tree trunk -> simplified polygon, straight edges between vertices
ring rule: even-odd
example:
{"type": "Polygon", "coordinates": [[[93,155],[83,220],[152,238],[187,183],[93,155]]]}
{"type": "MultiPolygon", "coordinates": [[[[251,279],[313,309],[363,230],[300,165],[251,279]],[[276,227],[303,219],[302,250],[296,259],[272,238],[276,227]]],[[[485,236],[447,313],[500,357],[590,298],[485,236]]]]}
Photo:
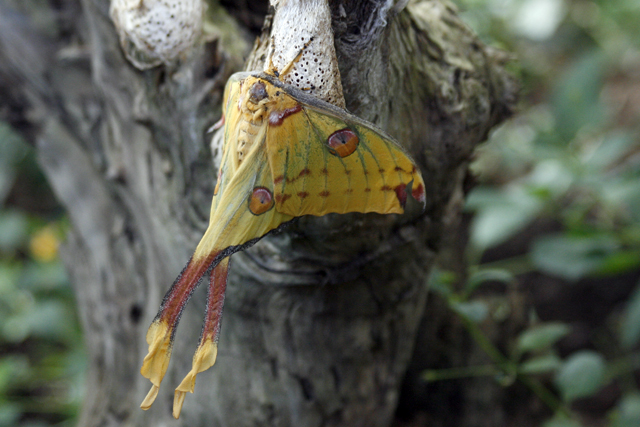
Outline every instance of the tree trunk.
{"type": "MultiPolygon", "coordinates": [[[[300,426],[389,426],[392,420],[403,376],[409,364],[427,296],[426,278],[449,225],[458,219],[467,167],[475,146],[485,139],[490,129],[510,115],[514,102],[514,83],[504,71],[500,54],[486,47],[462,23],[449,3],[439,0],[396,1],[330,1],[338,60],[347,110],[378,125],[400,141],[418,162],[427,186],[427,208],[423,216],[355,214],[302,218],[279,234],[265,238],[249,250],[232,257],[217,365],[199,377],[194,396],[188,395],[179,422],[171,418],[173,389],[189,369],[200,330],[205,294],[197,292],[183,315],[170,367],[155,405],[147,413],[138,409],[150,383],[138,373],[147,348],[144,336],[165,291],[185,264],[206,227],[217,170],[206,129],[219,119],[223,83],[242,63],[244,30],[219,6],[210,1],[208,15],[220,36],[199,44],[176,65],[161,65],[140,72],[124,56],[109,14],[108,0],[51,1],[48,10],[35,0],[6,0],[0,7],[0,100],[7,119],[37,146],[40,162],[72,223],[63,254],[75,287],[90,360],[88,388],[79,425],[300,426]]],[[[248,64],[256,64],[271,30],[268,19],[248,64]]],[[[236,10],[238,18],[251,12],[236,10]]]]}

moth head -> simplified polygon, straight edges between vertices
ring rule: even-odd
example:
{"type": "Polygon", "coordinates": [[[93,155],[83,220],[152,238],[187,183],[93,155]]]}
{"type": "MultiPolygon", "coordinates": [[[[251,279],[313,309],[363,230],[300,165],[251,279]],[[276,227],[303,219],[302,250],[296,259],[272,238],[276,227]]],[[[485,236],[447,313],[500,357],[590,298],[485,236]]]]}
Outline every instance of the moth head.
{"type": "Polygon", "coordinates": [[[259,102],[268,97],[267,90],[265,84],[261,81],[257,81],[259,82],[254,83],[249,90],[249,101],[256,105],[260,103],[259,102]]]}

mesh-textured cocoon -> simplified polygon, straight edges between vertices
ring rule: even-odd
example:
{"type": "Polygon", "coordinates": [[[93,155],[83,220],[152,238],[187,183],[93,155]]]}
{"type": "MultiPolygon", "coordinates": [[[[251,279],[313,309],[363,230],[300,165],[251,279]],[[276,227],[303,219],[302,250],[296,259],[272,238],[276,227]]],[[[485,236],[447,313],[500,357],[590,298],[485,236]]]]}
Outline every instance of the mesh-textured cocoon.
{"type": "Polygon", "coordinates": [[[201,32],[204,7],[202,0],[112,0],[110,12],[113,21],[119,34],[121,45],[128,59],[139,69],[146,69],[163,63],[167,64],[171,62],[188,49],[197,41],[201,32]]]}

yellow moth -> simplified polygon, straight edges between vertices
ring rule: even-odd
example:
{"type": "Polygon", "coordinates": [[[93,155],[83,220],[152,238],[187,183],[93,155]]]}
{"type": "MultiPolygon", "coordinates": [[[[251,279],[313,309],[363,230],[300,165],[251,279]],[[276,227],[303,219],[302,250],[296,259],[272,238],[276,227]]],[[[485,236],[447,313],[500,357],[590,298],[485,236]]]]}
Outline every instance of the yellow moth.
{"type": "Polygon", "coordinates": [[[158,313],[147,333],[148,352],[140,372],[152,382],[152,388],[140,407],[147,410],[155,399],[169,363],[174,333],[184,306],[204,275],[209,272],[209,285],[204,325],[191,370],[175,390],[173,416],[179,417],[186,392],[193,392],[197,374],[211,367],[215,362],[230,255],[251,245],[270,232],[299,216],[354,212],[403,213],[408,193],[424,204],[425,200],[424,182],[416,166],[402,147],[383,131],[347,112],[282,82],[283,79],[299,56],[279,73],[272,66],[263,73],[235,73],[229,80],[226,86],[223,104],[224,140],[222,160],[212,202],[210,224],[191,259],[165,296],[158,313]]]}

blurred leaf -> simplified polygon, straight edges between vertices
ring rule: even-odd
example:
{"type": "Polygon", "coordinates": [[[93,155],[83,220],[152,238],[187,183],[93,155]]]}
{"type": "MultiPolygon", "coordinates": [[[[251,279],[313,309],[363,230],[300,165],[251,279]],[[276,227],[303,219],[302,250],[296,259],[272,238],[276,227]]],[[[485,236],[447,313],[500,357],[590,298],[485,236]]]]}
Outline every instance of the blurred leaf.
{"type": "Polygon", "coordinates": [[[564,400],[568,402],[593,395],[603,386],[606,364],[604,358],[598,353],[587,350],[583,350],[575,353],[570,356],[561,367],[558,372],[555,379],[555,383],[562,395],[564,400]]]}
{"type": "Polygon", "coordinates": [[[480,270],[473,272],[468,279],[466,289],[469,293],[473,292],[477,287],[486,282],[498,282],[513,285],[516,281],[515,276],[507,270],[503,269],[480,269],[480,270]]]}
{"type": "Polygon", "coordinates": [[[6,263],[0,263],[0,302],[4,298],[14,290],[19,277],[21,272],[21,269],[19,265],[8,264],[6,263]]]}
{"type": "Polygon", "coordinates": [[[19,405],[12,403],[0,402],[0,427],[12,427],[17,425],[18,418],[20,417],[21,411],[19,405]]]}
{"type": "Polygon", "coordinates": [[[630,218],[636,221],[640,221],[640,179],[636,176],[619,176],[606,182],[607,185],[603,187],[601,192],[602,198],[612,206],[618,209],[624,209],[630,218]]]}
{"type": "Polygon", "coordinates": [[[18,134],[14,132],[10,125],[0,120],[0,206],[2,206],[13,184],[16,174],[16,165],[23,159],[29,148],[22,138],[18,134]]]}
{"type": "Polygon", "coordinates": [[[563,323],[555,322],[551,322],[528,329],[522,332],[517,339],[517,349],[519,353],[524,353],[530,351],[537,351],[549,348],[559,340],[569,334],[571,330],[569,326],[563,323]]]}
{"type": "MultiPolygon", "coordinates": [[[[55,339],[63,341],[74,336],[73,325],[74,320],[72,314],[68,312],[67,307],[62,302],[55,300],[47,300],[38,303],[30,310],[19,315],[9,320],[5,326],[5,329],[16,330],[23,328],[22,340],[28,336],[38,337],[48,339],[55,339]]],[[[16,334],[15,339],[19,340],[20,336],[16,334]]]]}
{"type": "Polygon", "coordinates": [[[7,319],[2,326],[2,337],[4,341],[11,343],[16,343],[24,341],[27,337],[29,333],[29,324],[23,321],[21,317],[16,316],[12,316],[7,319]]]}
{"type": "Polygon", "coordinates": [[[640,283],[636,288],[629,300],[626,306],[621,320],[620,329],[621,345],[626,349],[630,349],[636,345],[640,339],[640,283]]]}
{"type": "Polygon", "coordinates": [[[603,68],[604,61],[598,50],[585,55],[572,65],[557,82],[551,97],[551,102],[557,121],[557,131],[563,137],[565,142],[570,142],[583,127],[597,127],[605,121],[604,109],[599,101],[602,88],[603,68]]]}
{"type": "Polygon", "coordinates": [[[11,364],[11,359],[7,358],[3,358],[0,362],[0,393],[4,394],[8,388],[10,384],[12,375],[11,364]]]}
{"type": "Polygon", "coordinates": [[[624,273],[637,268],[640,266],[640,250],[621,250],[611,253],[610,255],[604,258],[600,267],[596,271],[597,274],[602,275],[616,275],[624,273]]]}
{"type": "Polygon", "coordinates": [[[452,272],[434,268],[431,273],[429,279],[429,286],[431,290],[442,296],[446,298],[450,297],[454,293],[453,286],[457,279],[456,274],[452,272]]]}
{"type": "Polygon", "coordinates": [[[462,316],[471,321],[477,323],[484,321],[487,317],[489,312],[487,305],[483,301],[473,300],[475,301],[463,302],[451,302],[451,307],[458,315],[462,316]]]}
{"type": "Polygon", "coordinates": [[[530,254],[532,261],[536,267],[545,272],[572,281],[579,279],[602,268],[607,258],[620,247],[613,238],[601,235],[595,236],[572,236],[561,234],[543,236],[536,240],[533,245],[530,254]]]}
{"type": "Polygon", "coordinates": [[[557,159],[547,159],[537,163],[527,179],[527,185],[537,194],[548,197],[561,197],[570,187],[574,178],[572,173],[568,170],[567,166],[557,159]]]}
{"type": "Polygon", "coordinates": [[[612,43],[612,40],[623,38],[617,42],[623,42],[638,47],[640,44],[640,30],[637,24],[640,20],[640,9],[636,0],[598,0],[602,14],[608,19],[605,22],[610,25],[610,20],[614,21],[615,25],[619,25],[618,31],[612,31],[604,25],[601,25],[609,31],[602,31],[601,37],[606,38],[605,42],[612,43]]]}
{"type": "Polygon", "coordinates": [[[506,295],[502,297],[499,297],[492,300],[491,309],[491,319],[495,322],[502,322],[508,320],[513,313],[513,301],[509,299],[506,295]]]}
{"type": "Polygon", "coordinates": [[[29,368],[28,362],[24,356],[18,356],[10,355],[0,359],[0,395],[6,394],[6,390],[11,388],[17,380],[25,379],[28,376],[29,368]]]}
{"type": "Polygon", "coordinates": [[[471,229],[471,240],[473,244],[482,249],[491,247],[503,242],[526,226],[541,211],[543,204],[538,198],[528,193],[520,187],[511,187],[502,191],[485,188],[478,188],[472,191],[467,200],[467,207],[476,212],[471,229]]]}
{"type": "Polygon", "coordinates": [[[551,419],[543,423],[542,427],[581,427],[581,424],[577,421],[567,417],[563,415],[556,415],[551,419]]]}
{"type": "Polygon", "coordinates": [[[564,17],[566,10],[565,3],[561,0],[524,0],[520,3],[520,7],[511,23],[511,31],[537,41],[542,41],[548,38],[553,34],[564,17]]]}
{"type": "Polygon", "coordinates": [[[554,354],[549,354],[540,356],[529,359],[519,365],[518,372],[525,374],[541,374],[557,370],[561,366],[562,362],[560,358],[554,354]]]}
{"type": "Polygon", "coordinates": [[[43,421],[25,421],[27,422],[22,422],[20,423],[20,427],[49,427],[52,425],[47,422],[43,421]]]}
{"type": "Polygon", "coordinates": [[[495,130],[492,134],[490,142],[479,146],[476,151],[477,156],[470,165],[472,172],[478,175],[481,180],[502,179],[506,177],[517,176],[530,168],[530,162],[537,160],[533,155],[533,142],[538,134],[528,121],[532,120],[531,116],[538,116],[543,114],[529,113],[527,117],[517,117],[507,122],[495,130]]]}
{"type": "Polygon", "coordinates": [[[41,290],[50,290],[68,286],[69,284],[67,273],[62,263],[58,262],[43,263],[29,262],[24,267],[23,274],[20,280],[20,288],[34,291],[41,290]]]}
{"type": "Polygon", "coordinates": [[[5,210],[0,212],[0,251],[5,251],[9,252],[15,250],[19,247],[24,245],[28,238],[28,222],[24,214],[14,211],[9,211],[5,210]]]}
{"type": "Polygon", "coordinates": [[[636,392],[624,396],[617,406],[614,420],[609,427],[636,427],[640,426],[640,395],[636,392]]]}
{"type": "Polygon", "coordinates": [[[585,164],[596,170],[601,170],[609,167],[615,162],[630,152],[635,142],[631,135],[627,132],[622,131],[618,131],[612,135],[608,135],[602,139],[598,145],[589,155],[585,160],[585,164]]]}

